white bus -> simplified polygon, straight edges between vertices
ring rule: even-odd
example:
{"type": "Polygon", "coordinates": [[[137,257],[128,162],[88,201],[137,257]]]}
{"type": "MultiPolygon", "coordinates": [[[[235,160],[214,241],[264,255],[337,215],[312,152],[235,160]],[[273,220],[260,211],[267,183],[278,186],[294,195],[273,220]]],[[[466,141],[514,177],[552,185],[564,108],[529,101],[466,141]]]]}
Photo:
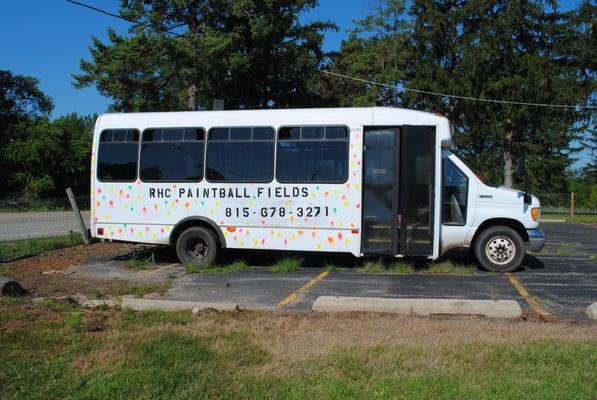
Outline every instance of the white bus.
{"type": "Polygon", "coordinates": [[[398,108],[328,108],[320,109],[260,110],[109,114],[98,116],[94,132],[91,179],[92,214],[91,231],[93,236],[103,239],[174,246],[181,262],[208,265],[222,248],[350,253],[356,256],[423,257],[434,260],[451,248],[471,248],[482,266],[493,271],[511,271],[521,264],[526,247],[538,252],[543,246],[546,237],[539,229],[540,207],[538,199],[520,191],[486,185],[450,150],[452,131],[449,121],[440,115],[398,108]]]}

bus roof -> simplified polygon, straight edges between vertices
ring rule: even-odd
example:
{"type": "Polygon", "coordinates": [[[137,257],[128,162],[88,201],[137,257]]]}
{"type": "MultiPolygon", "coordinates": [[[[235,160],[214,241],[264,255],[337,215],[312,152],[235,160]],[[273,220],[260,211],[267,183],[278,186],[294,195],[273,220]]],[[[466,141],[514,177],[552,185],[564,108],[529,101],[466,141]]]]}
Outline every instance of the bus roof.
{"type": "Polygon", "coordinates": [[[221,111],[169,112],[127,113],[111,113],[100,115],[97,121],[96,130],[122,128],[136,128],[142,130],[148,128],[187,127],[202,127],[206,129],[217,126],[222,127],[247,126],[271,126],[275,128],[291,125],[344,125],[352,129],[360,129],[364,126],[434,125],[438,126],[438,133],[443,146],[449,145],[451,141],[449,122],[447,118],[439,114],[431,113],[408,109],[383,107],[362,107],[358,108],[315,108],[293,109],[231,110],[221,111]]]}

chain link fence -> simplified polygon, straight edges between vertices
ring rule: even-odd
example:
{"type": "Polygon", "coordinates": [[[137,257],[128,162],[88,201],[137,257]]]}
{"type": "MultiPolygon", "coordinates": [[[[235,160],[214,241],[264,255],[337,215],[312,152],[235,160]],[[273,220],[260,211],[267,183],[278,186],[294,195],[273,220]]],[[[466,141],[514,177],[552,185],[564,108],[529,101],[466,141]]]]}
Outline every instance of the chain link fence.
{"type": "MultiPolygon", "coordinates": [[[[5,262],[24,257],[44,251],[76,244],[82,243],[78,221],[72,210],[67,197],[34,200],[14,199],[0,200],[0,262],[5,262]]],[[[90,209],[90,196],[78,196],[76,200],[86,226],[89,227],[90,209]]]]}
{"type": "Polygon", "coordinates": [[[597,215],[597,202],[588,197],[586,198],[582,198],[577,195],[574,195],[570,193],[541,193],[537,194],[533,193],[540,201],[541,205],[542,214],[570,214],[572,205],[574,206],[574,213],[576,214],[597,215]]]}

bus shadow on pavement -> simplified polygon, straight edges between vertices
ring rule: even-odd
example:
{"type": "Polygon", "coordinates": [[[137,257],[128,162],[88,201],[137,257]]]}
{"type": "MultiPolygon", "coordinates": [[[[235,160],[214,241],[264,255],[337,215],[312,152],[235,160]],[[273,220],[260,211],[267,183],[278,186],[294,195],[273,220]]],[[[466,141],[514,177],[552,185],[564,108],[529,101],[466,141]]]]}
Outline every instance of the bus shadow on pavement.
{"type": "Polygon", "coordinates": [[[545,265],[540,259],[533,255],[527,253],[520,267],[513,271],[515,272],[521,272],[527,270],[539,270],[544,269],[547,267],[545,265]]]}

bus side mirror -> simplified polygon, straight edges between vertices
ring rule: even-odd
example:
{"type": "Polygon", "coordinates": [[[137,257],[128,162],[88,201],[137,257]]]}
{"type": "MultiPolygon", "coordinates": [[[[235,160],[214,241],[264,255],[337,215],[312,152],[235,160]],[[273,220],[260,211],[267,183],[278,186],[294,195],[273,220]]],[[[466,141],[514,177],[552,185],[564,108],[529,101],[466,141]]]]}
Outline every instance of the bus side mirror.
{"type": "Polygon", "coordinates": [[[526,193],[525,193],[523,197],[524,203],[530,205],[532,202],[532,196],[530,194],[526,193]]]}

